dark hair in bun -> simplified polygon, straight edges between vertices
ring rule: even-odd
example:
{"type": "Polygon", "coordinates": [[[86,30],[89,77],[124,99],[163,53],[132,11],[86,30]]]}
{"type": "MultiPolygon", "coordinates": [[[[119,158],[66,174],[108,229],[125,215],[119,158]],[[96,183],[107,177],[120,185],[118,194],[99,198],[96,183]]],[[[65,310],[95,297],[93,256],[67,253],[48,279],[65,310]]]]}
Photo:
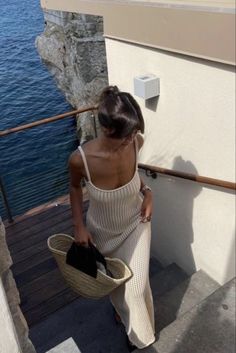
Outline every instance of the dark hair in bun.
{"type": "Polygon", "coordinates": [[[138,104],[134,98],[128,93],[119,91],[118,86],[107,86],[103,91],[100,97],[98,109],[98,118],[101,125],[112,132],[108,135],[113,138],[122,138],[126,137],[130,135],[135,131],[139,131],[144,132],[144,121],[141,110],[138,104]]]}

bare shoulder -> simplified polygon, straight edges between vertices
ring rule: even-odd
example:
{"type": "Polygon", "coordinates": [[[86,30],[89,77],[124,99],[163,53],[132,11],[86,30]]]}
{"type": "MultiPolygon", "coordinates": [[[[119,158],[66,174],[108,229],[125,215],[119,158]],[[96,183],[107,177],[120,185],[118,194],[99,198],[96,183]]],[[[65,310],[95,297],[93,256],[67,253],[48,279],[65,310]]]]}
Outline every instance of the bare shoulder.
{"type": "Polygon", "coordinates": [[[139,151],[142,147],[144,142],[143,136],[139,134],[138,133],[136,137],[137,139],[139,151]]]}
{"type": "Polygon", "coordinates": [[[78,149],[70,155],[68,163],[69,168],[70,180],[71,185],[75,187],[79,187],[81,179],[85,176],[84,167],[82,157],[78,149]]]}
{"type": "Polygon", "coordinates": [[[83,166],[83,162],[81,154],[79,151],[80,150],[74,150],[76,151],[72,152],[69,158],[69,167],[72,169],[76,169],[80,170],[83,166]]]}
{"type": "Polygon", "coordinates": [[[93,155],[93,154],[97,149],[97,140],[99,139],[95,138],[89,141],[84,144],[83,145],[83,151],[85,152],[86,156],[93,155]]]}
{"type": "MultiPolygon", "coordinates": [[[[81,153],[79,149],[78,149],[73,152],[70,155],[68,163],[70,172],[74,174],[77,174],[77,178],[78,177],[80,173],[81,178],[82,177],[86,176],[83,159],[81,153]]],[[[96,139],[90,141],[85,143],[82,147],[87,159],[94,153],[94,150],[96,150],[96,139]]]]}

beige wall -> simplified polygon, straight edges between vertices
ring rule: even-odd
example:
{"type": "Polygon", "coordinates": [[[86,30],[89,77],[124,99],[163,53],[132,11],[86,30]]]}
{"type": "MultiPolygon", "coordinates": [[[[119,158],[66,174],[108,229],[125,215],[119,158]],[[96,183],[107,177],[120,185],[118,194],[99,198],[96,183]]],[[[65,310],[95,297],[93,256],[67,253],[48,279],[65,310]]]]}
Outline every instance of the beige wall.
{"type": "MultiPolygon", "coordinates": [[[[160,77],[161,92],[158,101],[146,102],[136,97],[142,108],[146,122],[145,143],[141,155],[141,162],[200,175],[235,182],[235,79],[233,68],[226,65],[213,63],[206,61],[137,46],[114,40],[106,39],[106,46],[109,78],[110,84],[116,84],[122,89],[133,93],[133,77],[141,75],[151,73],[160,77]]],[[[232,277],[234,272],[234,252],[233,247],[235,227],[235,196],[230,192],[220,189],[213,189],[191,182],[170,178],[160,177],[155,182],[148,178],[147,182],[152,184],[155,197],[155,211],[153,223],[153,237],[152,250],[165,264],[175,261],[189,272],[201,268],[222,284],[232,277]]]]}
{"type": "Polygon", "coordinates": [[[4,287],[3,286],[1,276],[0,279],[0,306],[1,310],[0,317],[0,328],[1,326],[0,335],[0,352],[3,353],[22,353],[17,337],[17,336],[8,303],[5,293],[4,287]]]}
{"type": "Polygon", "coordinates": [[[235,62],[235,4],[233,0],[209,1],[196,0],[190,1],[185,0],[183,1],[165,1],[99,0],[92,0],[88,1],[80,0],[41,0],[41,5],[45,9],[100,15],[104,17],[104,32],[107,37],[125,40],[129,42],[142,44],[155,48],[159,48],[185,54],[231,64],[235,62]]]}
{"type": "Polygon", "coordinates": [[[12,264],[12,260],[7,246],[5,229],[0,215],[0,353],[37,353],[28,337],[29,332],[26,321],[20,309],[20,299],[18,290],[10,268],[12,264]]]}

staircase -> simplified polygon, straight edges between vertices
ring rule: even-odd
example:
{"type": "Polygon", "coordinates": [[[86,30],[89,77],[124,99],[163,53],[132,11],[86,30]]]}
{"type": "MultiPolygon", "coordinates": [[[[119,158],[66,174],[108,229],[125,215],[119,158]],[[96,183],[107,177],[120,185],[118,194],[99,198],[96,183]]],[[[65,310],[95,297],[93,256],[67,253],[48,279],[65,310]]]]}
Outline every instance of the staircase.
{"type": "MultiPolygon", "coordinates": [[[[202,300],[198,301],[194,299],[192,303],[191,294],[187,296],[187,306],[183,302],[183,307],[178,314],[176,320],[171,323],[160,332],[158,341],[151,346],[141,351],[144,353],[229,353],[235,353],[235,278],[223,286],[217,289],[211,294],[205,296],[202,300]]],[[[204,273],[200,271],[199,279],[204,279],[210,284],[209,291],[213,288],[214,285],[211,279],[209,280],[204,273]]],[[[206,282],[202,282],[204,288],[203,293],[206,282]]],[[[140,352],[139,350],[135,350],[134,353],[140,352]]],[[[193,284],[193,291],[196,288],[193,284]]],[[[192,286],[191,282],[190,287],[192,286]]]]}
{"type": "MultiPolygon", "coordinates": [[[[234,316],[235,312],[234,295],[235,280],[231,281],[222,287],[201,270],[195,273],[190,277],[174,263],[164,268],[155,258],[150,259],[150,277],[155,309],[156,327],[156,342],[148,348],[141,350],[135,350],[134,353],[140,352],[147,353],[234,353],[234,316]]],[[[115,322],[112,307],[107,297],[97,301],[82,298],[78,298],[68,305],[52,314],[45,320],[32,327],[30,331],[30,337],[38,353],[128,353],[126,342],[126,337],[123,326],[115,322]]]]}

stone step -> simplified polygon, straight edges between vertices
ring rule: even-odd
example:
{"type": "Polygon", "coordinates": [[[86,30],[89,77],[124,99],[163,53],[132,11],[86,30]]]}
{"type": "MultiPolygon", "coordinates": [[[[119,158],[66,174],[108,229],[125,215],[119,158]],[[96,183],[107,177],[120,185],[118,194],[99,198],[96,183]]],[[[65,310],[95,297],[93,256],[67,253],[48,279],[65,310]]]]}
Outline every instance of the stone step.
{"type": "MultiPolygon", "coordinates": [[[[73,337],[79,348],[84,353],[100,352],[105,353],[128,353],[126,338],[123,326],[115,323],[113,310],[108,298],[104,298],[98,301],[90,300],[83,298],[78,298],[72,303],[57,311],[42,322],[34,326],[30,331],[30,336],[35,346],[38,353],[43,353],[52,347],[56,346],[57,342],[61,342],[68,337],[73,337]],[[53,336],[51,333],[51,327],[53,327],[53,336]]],[[[150,266],[152,270],[151,284],[156,298],[162,296],[165,290],[170,290],[187,276],[177,265],[173,264],[164,269],[156,259],[152,258],[150,262],[150,266]]]]}
{"type": "Polygon", "coordinates": [[[161,264],[155,257],[151,257],[150,259],[149,266],[149,276],[151,277],[160,272],[163,270],[163,266],[161,264]]]}
{"type": "Polygon", "coordinates": [[[182,282],[188,278],[188,276],[179,266],[174,263],[172,263],[165,268],[156,272],[156,274],[150,278],[150,283],[152,291],[154,301],[162,296],[165,292],[169,291],[174,288],[182,282]]]}
{"type": "Polygon", "coordinates": [[[204,272],[204,271],[200,270],[195,273],[177,286],[173,289],[165,293],[165,295],[154,303],[155,309],[156,326],[155,328],[157,333],[176,319],[198,304],[220,287],[220,285],[210,277],[204,272]]]}
{"type": "Polygon", "coordinates": [[[47,353],[81,353],[81,352],[74,341],[72,337],[70,337],[70,338],[62,342],[53,348],[46,352],[47,353]]]}
{"type": "MultiPolygon", "coordinates": [[[[95,353],[99,352],[106,353],[128,353],[123,325],[120,325],[115,322],[113,310],[108,298],[106,297],[99,300],[91,300],[83,298],[79,298],[63,308],[55,312],[42,322],[34,326],[30,331],[30,337],[36,349],[37,353],[44,353],[54,347],[60,342],[62,342],[69,337],[72,337],[80,350],[84,353],[95,353]]],[[[71,353],[66,351],[65,351],[65,353],[71,353]]]]}
{"type": "MultiPolygon", "coordinates": [[[[124,329],[122,325],[117,325],[114,319],[114,315],[112,307],[108,298],[104,298],[98,301],[86,299],[81,297],[55,312],[41,322],[32,327],[30,331],[30,336],[38,353],[43,353],[46,351],[53,353],[55,352],[48,349],[57,349],[61,348],[56,345],[60,342],[62,342],[68,337],[73,337],[79,348],[83,353],[100,352],[128,353],[124,329]],[[52,326],[53,328],[53,335],[52,332],[52,326]]],[[[152,257],[150,260],[150,274],[155,281],[155,276],[163,271],[163,268],[159,261],[152,257]]]]}
{"type": "MultiPolygon", "coordinates": [[[[223,286],[216,289],[213,293],[176,320],[170,325],[161,331],[158,341],[151,346],[143,350],[142,353],[228,353],[235,353],[235,278],[223,286]]],[[[198,291],[203,286],[202,292],[206,290],[208,285],[204,285],[204,281],[199,281],[198,291]]],[[[134,353],[139,351],[135,349],[134,353]]]]}

